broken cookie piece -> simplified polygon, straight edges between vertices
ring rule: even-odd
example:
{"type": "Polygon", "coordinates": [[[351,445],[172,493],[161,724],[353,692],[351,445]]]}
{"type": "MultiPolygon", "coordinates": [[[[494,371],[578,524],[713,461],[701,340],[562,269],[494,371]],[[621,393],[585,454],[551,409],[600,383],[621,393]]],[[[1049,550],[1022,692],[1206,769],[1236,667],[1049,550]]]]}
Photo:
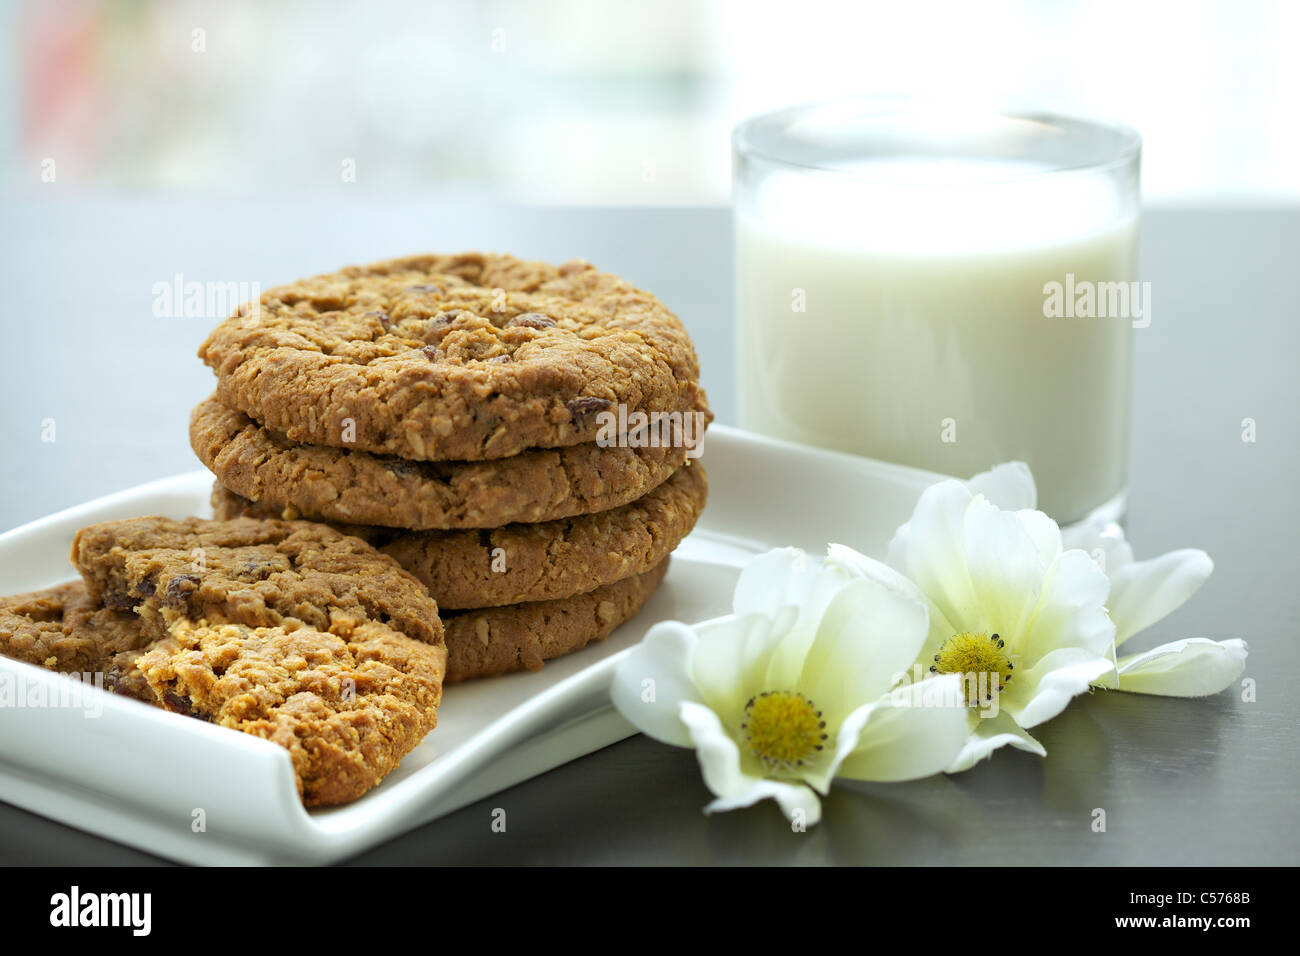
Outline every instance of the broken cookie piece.
{"type": "Polygon", "coordinates": [[[83,582],[76,581],[33,592],[0,598],[0,655],[66,674],[100,676],[103,688],[149,703],[158,702],[136,665],[138,654],[150,639],[137,616],[131,612],[101,607],[91,598],[83,582]]]}
{"type": "Polygon", "coordinates": [[[255,627],[180,619],[139,658],[139,667],[150,687],[168,709],[268,740],[288,750],[303,801],[309,807],[351,802],[379,783],[435,727],[446,663],[446,648],[415,640],[377,622],[336,620],[333,632],[324,632],[292,620],[277,626],[255,627]]]}

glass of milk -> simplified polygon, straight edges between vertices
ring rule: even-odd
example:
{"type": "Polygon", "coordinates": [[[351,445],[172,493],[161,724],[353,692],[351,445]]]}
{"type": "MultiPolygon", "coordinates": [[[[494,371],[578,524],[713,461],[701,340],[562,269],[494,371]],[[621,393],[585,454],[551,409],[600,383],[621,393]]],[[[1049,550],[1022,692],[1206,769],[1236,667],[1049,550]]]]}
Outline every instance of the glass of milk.
{"type": "Polygon", "coordinates": [[[751,118],[733,134],[740,406],[742,426],[774,436],[966,477],[1008,459],[1028,461],[1038,482],[1040,507],[1064,524],[1090,517],[1117,519],[1124,510],[1130,399],[1132,329],[1150,323],[1150,288],[1136,281],[1141,140],[1133,130],[1038,112],[890,101],[846,101],[803,106],[751,118]]]}

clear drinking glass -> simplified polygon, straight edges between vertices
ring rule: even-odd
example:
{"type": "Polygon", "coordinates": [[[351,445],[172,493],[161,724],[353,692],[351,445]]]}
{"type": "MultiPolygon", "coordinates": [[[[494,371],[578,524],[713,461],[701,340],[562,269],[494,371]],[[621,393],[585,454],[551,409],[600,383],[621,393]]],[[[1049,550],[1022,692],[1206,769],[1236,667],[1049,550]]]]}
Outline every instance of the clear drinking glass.
{"type": "Polygon", "coordinates": [[[796,107],[748,119],[733,134],[740,410],[742,426],[783,438],[966,477],[1006,460],[1026,460],[1037,479],[1040,507],[1064,524],[1090,516],[1118,519],[1124,508],[1130,407],[1132,330],[1150,323],[1150,287],[1137,282],[1140,137],[1131,129],[1025,110],[958,107],[915,102],[843,101],[796,107]]]}

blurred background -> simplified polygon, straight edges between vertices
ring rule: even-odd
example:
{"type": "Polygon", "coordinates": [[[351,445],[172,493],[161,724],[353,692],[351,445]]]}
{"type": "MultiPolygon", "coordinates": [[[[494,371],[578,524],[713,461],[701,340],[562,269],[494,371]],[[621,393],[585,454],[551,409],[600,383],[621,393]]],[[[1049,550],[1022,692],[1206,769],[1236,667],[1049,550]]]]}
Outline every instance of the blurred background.
{"type": "Polygon", "coordinates": [[[745,115],[833,93],[984,93],[1127,122],[1144,133],[1144,191],[1154,203],[1264,203],[1300,200],[1300,125],[1295,122],[1300,83],[1300,4],[1288,1],[1136,2],[1066,0],[972,3],[703,0],[391,0],[336,2],[227,0],[4,0],[1,24],[9,51],[0,61],[0,157],[8,193],[28,194],[53,181],[88,190],[231,196],[456,190],[539,204],[714,204],[728,201],[729,129],[745,115]]]}
{"type": "MultiPolygon", "coordinates": [[[[1295,210],[1300,209],[1299,1],[1223,0],[1216,2],[934,2],[703,0],[0,0],[0,282],[6,365],[0,380],[0,529],[198,464],[187,443],[189,410],[212,391],[213,376],[194,353],[231,305],[211,293],[196,307],[158,290],[235,288],[236,301],[294,278],[422,250],[488,249],[554,262],[580,256],[660,296],[691,331],[718,423],[737,422],[729,191],[731,126],[748,115],[811,99],[855,93],[998,97],[1130,123],[1145,135],[1144,196],[1154,211],[1143,220],[1142,278],[1153,280],[1163,321],[1140,337],[1135,408],[1218,401],[1232,423],[1268,404],[1269,374],[1295,352],[1270,343],[1232,380],[1214,365],[1213,326],[1190,321],[1206,309],[1248,338],[1295,326],[1295,210]],[[1175,334],[1203,343],[1178,372],[1187,388],[1175,391],[1143,370],[1171,360],[1175,334]]],[[[1138,445],[1159,439],[1163,420],[1139,417],[1138,445]]]]}

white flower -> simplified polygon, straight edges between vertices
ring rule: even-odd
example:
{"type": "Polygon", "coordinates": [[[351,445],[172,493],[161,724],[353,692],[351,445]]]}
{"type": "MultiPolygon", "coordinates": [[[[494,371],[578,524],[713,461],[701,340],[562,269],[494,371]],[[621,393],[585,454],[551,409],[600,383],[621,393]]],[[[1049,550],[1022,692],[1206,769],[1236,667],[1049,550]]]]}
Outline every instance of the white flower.
{"type": "MultiPolygon", "coordinates": [[[[1109,579],[1108,612],[1116,628],[1116,647],[1156,623],[1185,603],[1206,582],[1213,570],[1213,561],[1200,549],[1179,549],[1142,562],[1135,561],[1132,549],[1119,526],[1083,523],[1063,531],[1064,546],[1088,551],[1109,579]]],[[[1186,638],[1118,659],[1117,668],[1098,679],[1098,686],[1146,694],[1187,697],[1211,695],[1223,691],[1243,674],[1248,645],[1241,639],[1218,641],[1205,638],[1186,638]]],[[[970,483],[1002,507],[1033,508],[1036,503],[1036,490],[1031,473],[1024,463],[1012,462],[977,476],[970,483]]]]}
{"type": "Polygon", "coordinates": [[[998,688],[996,717],[974,705],[970,716],[971,738],[949,771],[964,770],[1006,743],[1042,755],[1046,752],[1026,731],[1060,713],[1072,698],[1094,686],[1186,696],[1219,692],[1242,672],[1245,643],[1188,639],[1115,662],[1115,646],[1180,606],[1209,574],[1213,566],[1203,551],[1177,551],[1146,562],[1135,562],[1121,533],[1079,529],[1065,537],[1052,519],[1035,510],[1036,490],[1028,467],[1010,462],[965,482],[943,481],[924,491],[911,519],[898,530],[885,565],[834,545],[830,559],[857,574],[883,583],[903,595],[926,602],[930,612],[930,634],[921,656],[924,665],[940,672],[984,672],[998,688]]]}
{"type": "Polygon", "coordinates": [[[1064,549],[1058,527],[1044,514],[1031,510],[1003,511],[966,483],[949,479],[925,489],[909,521],[896,532],[885,566],[841,546],[832,546],[831,559],[858,574],[927,604],[930,630],[916,663],[927,670],[967,675],[970,738],[948,771],[962,771],[1006,744],[1044,756],[1046,750],[1026,731],[1062,712],[1071,698],[1086,691],[1091,683],[1113,668],[1114,626],[1106,612],[1107,580],[1087,552],[1064,549]]]}
{"type": "Polygon", "coordinates": [[[613,701],[622,714],[647,735],[667,743],[696,749],[705,783],[717,797],[706,809],[711,812],[748,806],[768,797],[776,800],[788,819],[812,826],[821,816],[817,793],[826,793],[834,776],[876,781],[903,781],[941,772],[954,760],[968,735],[965,707],[951,705],[960,698],[957,678],[896,689],[897,678],[913,662],[928,634],[926,608],[868,580],[856,579],[832,562],[821,568],[800,550],[779,549],[756,558],[742,571],[734,596],[734,614],[695,626],[670,621],[655,626],[618,666],[612,689],[613,701]]]}

